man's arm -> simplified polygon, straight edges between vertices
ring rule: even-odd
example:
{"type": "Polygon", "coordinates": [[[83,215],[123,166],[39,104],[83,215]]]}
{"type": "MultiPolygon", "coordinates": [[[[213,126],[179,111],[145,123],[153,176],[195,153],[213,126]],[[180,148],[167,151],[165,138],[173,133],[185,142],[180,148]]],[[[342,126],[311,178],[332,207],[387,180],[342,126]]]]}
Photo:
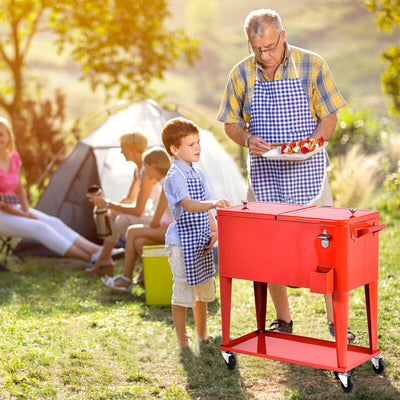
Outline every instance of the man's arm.
{"type": "Polygon", "coordinates": [[[225,131],[228,137],[236,143],[240,145],[241,146],[246,146],[246,141],[249,136],[249,133],[240,125],[236,123],[225,123],[224,126],[225,131]]]}
{"type": "Polygon", "coordinates": [[[261,137],[249,134],[242,126],[236,123],[225,123],[224,126],[225,131],[228,137],[236,143],[242,146],[248,146],[250,151],[253,155],[260,156],[271,149],[271,146],[263,139],[261,137]]]}
{"type": "Polygon", "coordinates": [[[319,121],[316,128],[311,136],[311,138],[316,138],[316,139],[322,136],[327,142],[331,137],[336,127],[337,121],[337,115],[338,114],[334,113],[324,118],[319,121]]]}

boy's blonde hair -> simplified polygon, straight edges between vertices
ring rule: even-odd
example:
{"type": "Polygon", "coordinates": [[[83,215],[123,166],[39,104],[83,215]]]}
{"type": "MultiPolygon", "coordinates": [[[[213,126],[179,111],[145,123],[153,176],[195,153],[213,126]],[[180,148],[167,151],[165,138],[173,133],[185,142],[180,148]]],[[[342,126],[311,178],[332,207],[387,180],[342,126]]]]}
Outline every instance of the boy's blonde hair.
{"type": "Polygon", "coordinates": [[[173,145],[178,148],[180,146],[182,138],[193,134],[199,134],[199,128],[195,123],[188,119],[181,117],[170,120],[166,123],[162,131],[161,135],[163,143],[169,155],[173,155],[170,148],[173,145]]]}
{"type": "Polygon", "coordinates": [[[143,153],[146,151],[148,145],[148,141],[145,135],[140,132],[136,131],[137,132],[127,133],[125,134],[120,137],[120,142],[122,147],[123,146],[134,147],[138,152],[143,153]]]}
{"type": "Polygon", "coordinates": [[[14,132],[10,123],[6,118],[2,117],[0,117],[0,125],[4,126],[7,130],[9,135],[9,142],[7,150],[10,155],[15,149],[15,137],[14,132]]]}
{"type": "Polygon", "coordinates": [[[171,166],[171,160],[165,149],[161,147],[156,146],[147,150],[143,155],[143,163],[146,165],[153,166],[163,175],[161,176],[166,176],[168,171],[171,166]]]}

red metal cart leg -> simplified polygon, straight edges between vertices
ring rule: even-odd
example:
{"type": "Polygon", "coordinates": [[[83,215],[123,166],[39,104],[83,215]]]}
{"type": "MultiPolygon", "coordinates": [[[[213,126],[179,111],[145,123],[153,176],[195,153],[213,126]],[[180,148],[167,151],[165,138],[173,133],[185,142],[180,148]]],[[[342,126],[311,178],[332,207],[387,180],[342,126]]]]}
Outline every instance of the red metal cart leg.
{"type": "Polygon", "coordinates": [[[347,338],[348,322],[349,300],[349,292],[333,292],[333,311],[334,315],[335,335],[336,345],[337,359],[338,367],[342,368],[346,368],[347,364],[347,338]]]}
{"type": "Polygon", "coordinates": [[[377,297],[378,295],[377,282],[375,281],[364,286],[365,290],[366,307],[368,324],[370,349],[372,353],[373,352],[377,351],[377,314],[378,310],[377,297]]]}
{"type": "Polygon", "coordinates": [[[220,286],[221,308],[221,314],[222,336],[222,345],[228,345],[230,338],[230,329],[231,307],[232,278],[228,278],[220,277],[220,286]]]}
{"type": "Polygon", "coordinates": [[[261,282],[256,282],[257,281],[253,282],[254,287],[255,304],[257,323],[257,330],[260,332],[265,332],[266,318],[267,294],[267,283],[261,282]]]}

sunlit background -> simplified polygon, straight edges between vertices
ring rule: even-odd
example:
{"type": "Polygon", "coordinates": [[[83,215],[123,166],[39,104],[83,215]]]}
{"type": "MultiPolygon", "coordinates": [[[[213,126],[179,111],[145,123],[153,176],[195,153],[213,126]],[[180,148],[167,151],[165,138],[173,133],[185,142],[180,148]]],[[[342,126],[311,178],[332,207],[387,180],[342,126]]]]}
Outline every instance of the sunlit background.
{"type": "MultiPolygon", "coordinates": [[[[82,127],[98,114],[122,100],[140,97],[172,102],[186,108],[181,111],[212,131],[220,143],[236,161],[245,174],[245,153],[225,136],[222,125],[215,120],[219,104],[229,72],[235,64],[249,53],[243,30],[244,19],[251,10],[263,7],[273,8],[281,15],[288,43],[317,52],[327,60],[334,77],[347,102],[347,107],[340,111],[338,127],[328,148],[331,159],[330,175],[336,206],[369,207],[379,208],[392,216],[397,216],[397,198],[400,192],[397,183],[397,161],[399,157],[399,119],[390,110],[393,104],[391,97],[383,92],[382,77],[388,64],[382,60],[382,53],[390,47],[399,45],[399,27],[391,31],[380,29],[378,15],[367,8],[366,3],[380,5],[380,1],[348,0],[274,0],[267,1],[189,0],[118,2],[101,2],[112,11],[114,6],[125,9],[125,15],[110,14],[111,23],[101,26],[97,23],[90,24],[90,15],[96,15],[103,6],[95,1],[64,0],[58,4],[85,5],[87,27],[62,25],[63,35],[73,28],[61,53],[55,42],[57,35],[50,29],[38,30],[34,35],[29,53],[25,60],[28,67],[25,77],[29,77],[29,91],[24,95],[37,100],[36,93],[37,89],[41,100],[49,99],[54,105],[57,91],[64,102],[63,115],[54,134],[49,133],[38,146],[42,155],[36,158],[28,156],[38,152],[32,148],[26,150],[26,137],[19,137],[19,150],[23,157],[31,197],[34,201],[43,187],[36,189],[35,183],[62,143],[68,139],[66,152],[61,155],[61,160],[77,142],[71,134],[82,135],[82,127]],[[135,73],[125,81],[115,73],[113,85],[107,91],[102,84],[97,63],[103,61],[109,71],[123,67],[124,59],[138,64],[135,73]],[[167,29],[179,33],[177,41],[160,45],[163,39],[148,34],[159,30],[164,35],[167,29]],[[113,53],[103,53],[95,47],[106,30],[112,32],[106,37],[112,50],[123,44],[113,53]],[[44,146],[50,136],[60,141],[52,148],[44,146]],[[82,44],[76,33],[77,27],[87,42],[82,44]],[[145,29],[136,34],[135,26],[140,22],[145,29]],[[140,50],[142,58],[129,45],[128,40],[140,50]],[[165,63],[161,72],[153,65],[165,63]],[[190,56],[192,63],[186,61],[185,52],[190,56]],[[129,15],[136,8],[134,21],[129,15]],[[93,81],[97,79],[97,87],[93,90],[93,81]],[[91,54],[91,59],[85,60],[86,54],[91,54]],[[87,74],[81,81],[82,71],[87,74]],[[119,33],[119,22],[123,28],[119,33]]],[[[42,131],[37,126],[33,133],[42,131]]],[[[42,187],[49,181],[45,177],[42,187]]]]}
{"type": "MultiPolygon", "coordinates": [[[[165,96],[197,110],[214,124],[219,103],[229,72],[234,65],[248,54],[248,47],[243,31],[243,21],[251,10],[264,7],[273,8],[280,14],[290,44],[317,52],[327,60],[335,78],[347,102],[355,109],[371,108],[383,116],[388,114],[387,101],[382,93],[380,79],[385,67],[380,55],[385,48],[398,42],[400,36],[379,30],[375,21],[376,15],[367,10],[363,0],[274,0],[266,1],[256,0],[248,1],[240,0],[232,2],[227,0],[171,0],[169,8],[172,16],[166,20],[168,26],[185,30],[191,37],[199,40],[201,59],[196,61],[193,67],[189,67],[181,60],[176,67],[168,71],[164,80],[155,80],[152,86],[160,95],[165,96]]],[[[78,81],[79,69],[68,54],[58,55],[52,41],[52,34],[44,33],[37,36],[33,45],[29,64],[36,72],[38,79],[50,90],[61,87],[67,94],[67,106],[70,117],[87,118],[96,113],[104,106],[105,95],[99,90],[93,93],[88,84],[78,81]]],[[[115,103],[115,98],[108,102],[115,103]]]]}

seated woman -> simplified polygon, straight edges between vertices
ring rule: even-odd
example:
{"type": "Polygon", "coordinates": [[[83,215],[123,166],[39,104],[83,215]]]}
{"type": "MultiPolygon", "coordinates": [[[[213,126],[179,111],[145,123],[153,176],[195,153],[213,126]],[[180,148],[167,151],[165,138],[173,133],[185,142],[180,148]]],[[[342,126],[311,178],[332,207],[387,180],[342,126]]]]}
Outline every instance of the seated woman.
{"type": "Polygon", "coordinates": [[[38,210],[29,207],[27,197],[20,178],[20,170],[22,163],[19,155],[15,148],[15,139],[12,127],[7,119],[0,117],[0,235],[17,237],[33,241],[39,242],[60,256],[78,259],[86,262],[95,261],[101,252],[101,247],[89,241],[67,226],[64,222],[57,218],[46,214],[38,210]]]}
{"type": "Polygon", "coordinates": [[[118,202],[106,202],[102,194],[88,194],[87,196],[94,205],[100,208],[107,208],[109,212],[111,229],[111,235],[105,238],[103,245],[103,249],[98,259],[91,268],[86,270],[89,274],[98,275],[112,274],[114,266],[110,256],[120,236],[124,236],[129,225],[136,224],[149,224],[154,214],[157,202],[161,192],[161,188],[156,179],[150,178],[145,171],[142,158],[148,143],[147,138],[140,132],[126,133],[120,138],[121,148],[121,152],[125,157],[126,161],[132,161],[137,167],[135,170],[132,183],[127,196],[118,202]]]}
{"type": "MultiPolygon", "coordinates": [[[[126,245],[124,271],[122,275],[117,275],[113,277],[105,276],[102,280],[105,284],[111,288],[122,291],[131,291],[135,283],[143,285],[144,283],[142,267],[135,282],[132,281],[132,276],[137,256],[142,256],[142,250],[144,245],[155,245],[165,243],[165,235],[169,224],[173,222],[173,217],[167,205],[168,204],[163,190],[162,192],[153,219],[150,226],[138,225],[131,225],[128,229],[126,235],[126,245]]],[[[170,159],[166,151],[161,148],[151,148],[144,154],[143,159],[145,170],[149,177],[158,181],[162,184],[165,177],[171,165],[170,159]]]]}

